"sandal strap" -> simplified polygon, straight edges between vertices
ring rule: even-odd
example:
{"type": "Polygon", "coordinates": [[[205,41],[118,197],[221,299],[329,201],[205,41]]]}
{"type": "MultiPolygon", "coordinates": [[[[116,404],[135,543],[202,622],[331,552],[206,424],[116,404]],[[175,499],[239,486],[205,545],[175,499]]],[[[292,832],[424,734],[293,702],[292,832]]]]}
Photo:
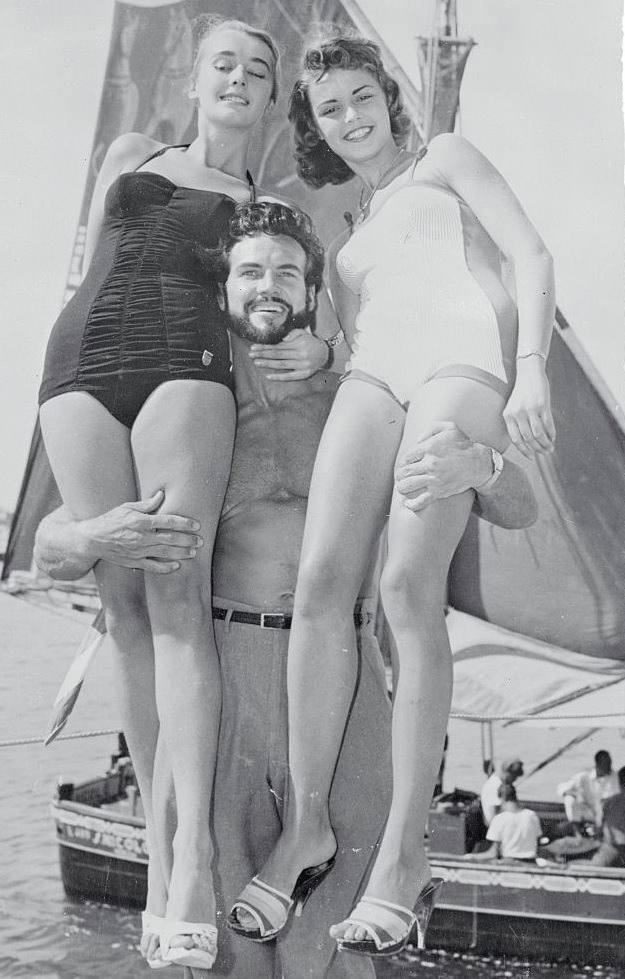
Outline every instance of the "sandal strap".
{"type": "Polygon", "coordinates": [[[238,909],[244,910],[250,914],[258,925],[261,938],[284,927],[293,903],[288,895],[255,877],[246,886],[233,905],[232,911],[234,912],[238,909]]]}
{"type": "Polygon", "coordinates": [[[197,935],[200,940],[194,947],[212,954],[216,954],[218,933],[215,925],[207,923],[194,923],[178,920],[164,919],[160,934],[161,955],[165,958],[171,947],[170,943],[172,938],[177,935],[197,935]]]}
{"type": "Polygon", "coordinates": [[[372,938],[378,950],[382,951],[386,947],[393,945],[402,940],[411,930],[416,920],[416,916],[412,910],[380,899],[367,897],[362,899],[348,917],[347,922],[364,928],[372,938]]]}

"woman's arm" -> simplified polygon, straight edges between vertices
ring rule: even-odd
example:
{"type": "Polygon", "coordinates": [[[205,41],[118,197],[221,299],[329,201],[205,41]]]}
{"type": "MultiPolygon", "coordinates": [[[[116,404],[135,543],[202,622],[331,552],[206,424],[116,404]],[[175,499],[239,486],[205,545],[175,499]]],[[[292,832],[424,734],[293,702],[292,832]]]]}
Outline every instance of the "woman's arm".
{"type": "Polygon", "coordinates": [[[109,146],[96,179],[89,212],[82,270],[84,275],[90,263],[101,228],[103,219],[106,194],[113,181],[122,173],[136,168],[153,152],[163,145],[140,133],[126,133],[114,140],[109,146]]]}
{"type": "Polygon", "coordinates": [[[555,288],[552,259],[542,240],[507,183],[493,165],[468,141],[452,134],[442,134],[431,142],[428,154],[428,164],[467,204],[490,236],[511,263],[515,277],[519,322],[516,383],[504,412],[504,417],[512,443],[526,456],[552,450],[555,434],[550,405],[549,387],[545,372],[545,362],[549,349],[555,314],[555,288]]]}

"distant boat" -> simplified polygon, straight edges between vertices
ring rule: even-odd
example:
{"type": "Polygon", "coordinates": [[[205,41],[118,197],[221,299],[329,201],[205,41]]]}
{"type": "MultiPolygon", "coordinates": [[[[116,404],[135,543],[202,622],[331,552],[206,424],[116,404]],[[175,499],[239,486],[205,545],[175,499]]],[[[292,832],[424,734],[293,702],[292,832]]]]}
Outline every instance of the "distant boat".
{"type": "MultiPolygon", "coordinates": [[[[476,794],[457,790],[439,797],[432,806],[429,824],[429,856],[433,874],[446,881],[428,933],[430,947],[461,951],[570,960],[583,965],[625,965],[625,870],[583,867],[565,861],[575,850],[559,848],[566,825],[563,806],[557,803],[523,802],[538,813],[545,834],[540,852],[546,859],[539,865],[508,861],[480,863],[464,855],[470,843],[470,810],[476,794]]],[[[52,807],[64,890],[70,898],[139,909],[145,907],[148,857],[144,822],[131,762],[122,743],[106,774],[81,784],[61,783],[52,807]]],[[[598,845],[590,838],[577,847],[577,856],[587,856],[598,845]]]]}

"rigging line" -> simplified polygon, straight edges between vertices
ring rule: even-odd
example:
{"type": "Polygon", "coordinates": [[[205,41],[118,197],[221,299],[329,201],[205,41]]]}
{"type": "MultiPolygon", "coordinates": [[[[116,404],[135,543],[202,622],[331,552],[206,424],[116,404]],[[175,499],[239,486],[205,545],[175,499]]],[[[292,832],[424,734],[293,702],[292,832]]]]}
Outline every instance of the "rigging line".
{"type": "Polygon", "coordinates": [[[555,752],[536,765],[532,770],[523,776],[524,780],[541,770],[549,764],[557,759],[565,752],[569,749],[581,743],[598,731],[600,728],[592,728],[581,734],[576,736],[561,747],[555,752]]]}
{"type": "MultiPolygon", "coordinates": [[[[59,736],[54,740],[58,742],[63,741],[104,736],[119,735],[119,729],[105,729],[93,731],[88,731],[78,732],[71,734],[59,736]]],[[[38,745],[43,746],[44,742],[42,736],[35,737],[14,739],[9,739],[0,741],[0,748],[9,747],[31,745],[38,745]]]]}
{"type": "Polygon", "coordinates": [[[623,727],[625,727],[625,713],[622,711],[599,713],[594,712],[588,715],[578,714],[560,714],[556,715],[530,714],[515,714],[487,715],[460,713],[451,712],[450,718],[484,722],[513,720],[520,721],[551,721],[555,722],[565,720],[576,720],[580,722],[597,719],[606,718],[622,718],[623,722],[623,727]]]}

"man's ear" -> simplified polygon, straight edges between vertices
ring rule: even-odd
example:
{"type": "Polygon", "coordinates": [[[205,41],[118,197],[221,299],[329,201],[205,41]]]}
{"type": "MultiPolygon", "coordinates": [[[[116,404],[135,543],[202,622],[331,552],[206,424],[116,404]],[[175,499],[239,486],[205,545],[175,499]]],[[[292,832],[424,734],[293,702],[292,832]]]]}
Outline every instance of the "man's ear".
{"type": "Polygon", "coordinates": [[[307,287],[306,294],[306,307],[307,311],[312,312],[316,311],[317,307],[317,289],[312,285],[307,287]]]}
{"type": "Polygon", "coordinates": [[[225,284],[221,282],[217,282],[217,302],[219,307],[221,311],[226,312],[227,310],[227,298],[225,288],[225,284]]]}

